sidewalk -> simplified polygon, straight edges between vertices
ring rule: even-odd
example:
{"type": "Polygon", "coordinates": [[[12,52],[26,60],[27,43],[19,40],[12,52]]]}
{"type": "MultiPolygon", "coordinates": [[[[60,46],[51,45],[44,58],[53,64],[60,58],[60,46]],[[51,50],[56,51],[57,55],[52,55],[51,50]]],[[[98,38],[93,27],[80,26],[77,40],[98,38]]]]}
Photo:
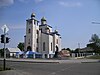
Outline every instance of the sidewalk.
{"type": "MultiPolygon", "coordinates": [[[[8,61],[19,62],[24,62],[37,63],[59,63],[58,60],[54,60],[44,59],[21,59],[11,58],[7,59],[9,58],[5,59],[8,61]]],[[[3,58],[0,58],[0,60],[3,60],[3,58]]]]}
{"type": "MultiPolygon", "coordinates": [[[[92,62],[100,62],[100,59],[71,59],[63,60],[49,59],[21,59],[11,58],[7,59],[9,58],[5,59],[8,61],[19,62],[23,62],[36,63],[85,63],[89,62],[87,63],[92,62]]],[[[0,60],[3,60],[3,58],[0,58],[0,60]]]]}
{"type": "Polygon", "coordinates": [[[33,75],[33,74],[26,72],[21,71],[23,70],[8,70],[6,71],[2,71],[1,70],[0,75],[33,75]]]}

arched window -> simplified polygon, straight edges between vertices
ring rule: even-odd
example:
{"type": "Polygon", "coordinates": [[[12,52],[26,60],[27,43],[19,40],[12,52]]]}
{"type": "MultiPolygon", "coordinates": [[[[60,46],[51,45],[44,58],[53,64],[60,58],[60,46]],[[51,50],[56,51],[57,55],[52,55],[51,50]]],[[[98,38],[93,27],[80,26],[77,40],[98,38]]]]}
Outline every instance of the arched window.
{"type": "Polygon", "coordinates": [[[27,49],[27,51],[32,51],[32,50],[31,46],[28,46],[27,49]]]}
{"type": "Polygon", "coordinates": [[[28,44],[30,44],[30,40],[29,38],[28,44]]]}
{"type": "Polygon", "coordinates": [[[38,50],[38,46],[36,49],[37,52],[40,52],[38,50]]]}
{"type": "Polygon", "coordinates": [[[28,32],[29,33],[32,31],[29,29],[28,32]]]}
{"type": "Polygon", "coordinates": [[[51,44],[51,52],[52,50],[52,42],[51,44]]]}
{"type": "Polygon", "coordinates": [[[37,39],[37,44],[38,42],[38,37],[37,39]]]}
{"type": "Polygon", "coordinates": [[[39,31],[37,29],[37,34],[39,34],[39,31]]]}
{"type": "Polygon", "coordinates": [[[45,42],[43,42],[43,51],[45,51],[45,42]]]}
{"type": "Polygon", "coordinates": [[[58,44],[58,39],[56,39],[56,43],[58,44]]]}

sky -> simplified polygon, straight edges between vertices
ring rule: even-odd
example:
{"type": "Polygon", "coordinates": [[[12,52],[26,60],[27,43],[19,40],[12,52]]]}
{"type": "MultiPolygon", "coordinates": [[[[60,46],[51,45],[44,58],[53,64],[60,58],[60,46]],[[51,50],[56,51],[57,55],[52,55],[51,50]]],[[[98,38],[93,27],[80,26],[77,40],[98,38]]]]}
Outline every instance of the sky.
{"type": "MultiPolygon", "coordinates": [[[[78,48],[78,43],[80,43],[80,47],[82,48],[86,47],[86,44],[88,44],[90,39],[91,39],[92,34],[98,34],[96,35],[100,36],[100,24],[92,24],[92,22],[100,22],[100,0],[0,0],[0,35],[4,33],[3,32],[1,28],[5,23],[7,25],[9,29],[8,34],[7,36],[11,38],[9,43],[5,45],[7,46],[5,47],[17,47],[18,43],[20,42],[24,42],[24,36],[26,32],[26,19],[30,18],[32,12],[33,14],[33,11],[36,15],[36,18],[40,21],[43,16],[45,16],[47,20],[47,23],[53,27],[53,30],[58,30],[61,35],[62,39],[62,48],[67,48],[74,49],[78,48]]],[[[0,43],[0,48],[3,48],[3,44],[0,43]]]]}

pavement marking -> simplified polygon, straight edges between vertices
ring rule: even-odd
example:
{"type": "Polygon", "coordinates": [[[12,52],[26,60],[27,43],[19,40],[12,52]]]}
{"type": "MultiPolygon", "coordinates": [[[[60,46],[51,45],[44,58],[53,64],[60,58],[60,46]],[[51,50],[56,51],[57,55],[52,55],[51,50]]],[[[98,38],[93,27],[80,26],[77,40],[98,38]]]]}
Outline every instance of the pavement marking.
{"type": "Polygon", "coordinates": [[[50,73],[50,75],[52,74],[53,75],[57,75],[57,73],[59,73],[71,68],[75,66],[74,64],[73,66],[72,66],[65,68],[59,70],[54,72],[50,73]]]}
{"type": "Polygon", "coordinates": [[[57,72],[54,72],[50,74],[54,75],[57,74],[55,73],[57,72]]]}
{"type": "Polygon", "coordinates": [[[65,69],[62,69],[62,71],[65,71],[65,69]]]}

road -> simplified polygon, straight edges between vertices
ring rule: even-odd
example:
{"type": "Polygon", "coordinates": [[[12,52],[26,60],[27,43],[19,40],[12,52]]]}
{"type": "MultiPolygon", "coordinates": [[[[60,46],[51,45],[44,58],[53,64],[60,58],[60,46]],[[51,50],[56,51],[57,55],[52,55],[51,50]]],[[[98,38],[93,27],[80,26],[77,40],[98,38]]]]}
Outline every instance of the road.
{"type": "MultiPolygon", "coordinates": [[[[14,69],[9,71],[4,71],[0,72],[0,75],[100,75],[100,63],[34,63],[20,62],[7,62],[7,66],[11,67],[14,69]]],[[[0,64],[2,64],[2,61],[0,61],[0,64]]]]}

